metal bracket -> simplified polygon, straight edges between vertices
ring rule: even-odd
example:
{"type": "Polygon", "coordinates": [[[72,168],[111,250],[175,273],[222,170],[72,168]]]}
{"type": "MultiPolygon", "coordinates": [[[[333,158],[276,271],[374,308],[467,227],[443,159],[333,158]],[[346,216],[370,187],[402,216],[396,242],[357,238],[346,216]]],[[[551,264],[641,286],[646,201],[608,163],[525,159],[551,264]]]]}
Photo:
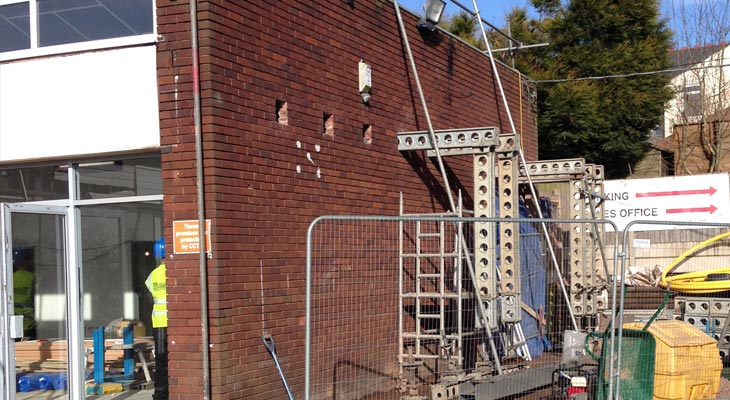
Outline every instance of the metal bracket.
{"type": "MultiPolygon", "coordinates": [[[[453,129],[449,130],[437,130],[433,132],[436,139],[436,144],[440,150],[457,149],[471,149],[471,151],[460,152],[457,154],[473,154],[474,150],[484,152],[484,148],[494,147],[499,144],[500,133],[498,128],[494,127],[482,127],[478,128],[453,129]]],[[[413,132],[403,132],[397,134],[398,144],[398,151],[431,150],[435,150],[428,131],[417,131],[413,132]]]]}
{"type": "Polygon", "coordinates": [[[527,166],[520,166],[520,177],[525,177],[528,172],[532,180],[545,181],[557,180],[564,181],[566,176],[573,175],[581,175],[584,173],[585,163],[584,159],[564,159],[558,160],[526,162],[527,166]]]}

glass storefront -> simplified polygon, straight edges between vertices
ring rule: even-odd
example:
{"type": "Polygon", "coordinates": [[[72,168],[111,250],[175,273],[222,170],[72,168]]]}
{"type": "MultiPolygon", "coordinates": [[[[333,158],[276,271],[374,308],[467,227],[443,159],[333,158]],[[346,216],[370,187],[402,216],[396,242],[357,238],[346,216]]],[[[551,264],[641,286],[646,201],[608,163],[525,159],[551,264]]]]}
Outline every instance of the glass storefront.
{"type": "Polygon", "coordinates": [[[90,337],[94,328],[108,325],[120,319],[131,321],[139,321],[138,330],[143,329],[148,336],[152,334],[151,318],[152,298],[144,283],[148,275],[157,265],[153,252],[153,244],[162,235],[162,202],[146,202],[142,203],[91,206],[80,207],[81,225],[84,302],[84,328],[86,337],[90,337]]]}
{"type": "MultiPolygon", "coordinates": [[[[6,254],[3,262],[5,279],[8,284],[8,297],[15,299],[14,306],[2,308],[5,313],[23,316],[23,326],[8,324],[2,328],[14,339],[4,345],[4,358],[9,362],[14,359],[15,373],[5,371],[4,397],[12,399],[15,393],[14,379],[47,368],[49,360],[65,362],[67,370],[72,371],[72,342],[88,348],[93,340],[93,331],[101,327],[109,333],[132,321],[136,336],[151,335],[152,297],[144,284],[147,276],[160,262],[154,258],[153,245],[163,234],[162,181],[159,154],[152,156],[105,161],[8,168],[0,169],[0,203],[6,203],[3,235],[11,246],[12,258],[6,254]],[[65,342],[62,353],[26,350],[36,345],[50,347],[65,342]],[[77,266],[79,285],[68,285],[69,277],[73,277],[77,266]]],[[[80,349],[76,359],[83,368],[83,356],[80,349]]],[[[78,387],[84,388],[82,379],[78,387]]]]}
{"type": "Polygon", "coordinates": [[[43,201],[50,200],[69,199],[67,176],[67,171],[60,172],[56,166],[50,165],[51,166],[29,167],[23,167],[0,170],[0,202],[13,203],[43,201]]]}

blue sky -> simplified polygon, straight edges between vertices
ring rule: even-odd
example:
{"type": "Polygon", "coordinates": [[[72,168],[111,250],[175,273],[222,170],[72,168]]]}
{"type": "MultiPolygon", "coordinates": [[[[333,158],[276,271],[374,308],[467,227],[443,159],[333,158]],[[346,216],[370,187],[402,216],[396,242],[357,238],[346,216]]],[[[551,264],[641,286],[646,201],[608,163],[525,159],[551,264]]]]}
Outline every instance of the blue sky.
{"type": "MultiPolygon", "coordinates": [[[[679,21],[680,8],[683,7],[688,11],[684,13],[690,16],[698,4],[703,4],[706,10],[714,10],[713,14],[717,15],[719,11],[727,8],[727,0],[661,0],[661,15],[669,20],[669,27],[676,31],[682,30],[684,24],[679,21]]],[[[511,9],[516,6],[529,8],[527,10],[533,10],[529,0],[477,0],[477,4],[482,18],[499,27],[504,27],[504,16],[511,9]]],[[[418,15],[423,15],[423,5],[426,0],[398,0],[400,5],[413,11],[418,15]]],[[[449,15],[455,14],[461,11],[459,7],[453,3],[447,0],[447,4],[445,13],[449,15]]],[[[719,21],[719,25],[729,26],[730,11],[725,10],[724,16],[724,21],[719,21]]],[[[473,10],[473,5],[472,0],[459,0],[460,3],[473,10]]],[[[718,21],[712,21],[717,27],[718,21]]]]}
{"type": "MultiPolygon", "coordinates": [[[[477,3],[482,18],[497,26],[503,26],[504,16],[514,6],[530,7],[530,0],[478,0],[477,3]]],[[[426,0],[398,0],[400,5],[413,11],[418,15],[423,15],[423,5],[426,0]]],[[[445,13],[449,15],[458,13],[462,9],[447,0],[447,4],[445,13]]],[[[460,3],[473,10],[473,5],[472,0],[459,0],[460,3]]]]}

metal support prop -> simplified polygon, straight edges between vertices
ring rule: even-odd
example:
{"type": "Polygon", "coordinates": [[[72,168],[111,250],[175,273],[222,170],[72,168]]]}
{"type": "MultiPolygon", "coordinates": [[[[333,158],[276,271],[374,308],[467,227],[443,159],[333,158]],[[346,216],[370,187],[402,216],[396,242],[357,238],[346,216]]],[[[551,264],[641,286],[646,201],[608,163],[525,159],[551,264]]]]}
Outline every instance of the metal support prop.
{"type": "Polygon", "coordinates": [[[602,208],[595,207],[594,201],[602,196],[602,167],[591,164],[586,164],[581,174],[573,177],[571,181],[571,218],[580,221],[571,224],[570,231],[571,248],[570,257],[571,294],[571,305],[577,315],[588,317],[596,316],[600,310],[605,310],[606,302],[603,289],[607,281],[605,270],[605,263],[599,247],[602,232],[599,225],[588,220],[602,217],[602,208]]]}
{"type": "MultiPolygon", "coordinates": [[[[605,247],[603,243],[603,236],[604,232],[603,225],[595,222],[592,225],[592,231],[595,236],[595,241],[593,259],[595,271],[597,289],[596,300],[596,310],[600,313],[606,310],[608,306],[608,293],[607,289],[610,279],[610,275],[605,255],[605,247]]],[[[586,182],[585,186],[589,189],[589,196],[590,218],[595,221],[604,218],[604,208],[602,203],[604,198],[604,182],[603,167],[599,165],[587,165],[585,171],[585,178],[586,182]]]]}
{"type": "MultiPolygon", "coordinates": [[[[497,329],[499,320],[497,313],[498,308],[497,301],[498,292],[497,288],[498,282],[496,271],[496,230],[494,222],[475,222],[473,226],[474,231],[475,273],[478,278],[476,288],[485,305],[487,329],[497,329]]],[[[474,155],[474,192],[475,217],[482,218],[494,218],[496,213],[494,204],[495,192],[494,169],[494,152],[487,152],[474,155]]]]}
{"type": "MultiPolygon", "coordinates": [[[[597,234],[595,230],[596,224],[591,222],[587,222],[583,224],[584,239],[583,254],[583,264],[585,268],[586,284],[586,294],[585,298],[586,304],[586,315],[593,316],[597,315],[597,303],[598,289],[596,275],[596,258],[597,254],[596,250],[597,234]]],[[[586,220],[591,219],[591,204],[594,198],[589,194],[593,191],[592,180],[586,179],[588,174],[596,167],[589,163],[586,167],[583,184],[585,190],[583,201],[583,213],[582,217],[586,220]]]]}
{"type": "MultiPolygon", "coordinates": [[[[501,307],[501,322],[508,323],[518,323],[521,319],[521,282],[519,223],[509,222],[501,222],[499,242],[500,254],[500,262],[499,266],[501,275],[500,283],[501,307]]],[[[519,218],[519,182],[518,178],[519,173],[517,153],[520,147],[518,135],[501,135],[500,144],[496,150],[498,159],[497,174],[499,197],[498,195],[499,218],[519,218]]]]}
{"type": "MultiPolygon", "coordinates": [[[[404,23],[400,11],[400,6],[397,0],[393,0],[394,7],[404,45],[411,67],[425,116],[426,122],[428,129],[428,136],[432,149],[435,153],[437,162],[443,181],[445,190],[449,203],[451,211],[455,211],[456,207],[451,190],[449,180],[436,138],[422,87],[404,23]]],[[[502,373],[497,350],[491,332],[486,330],[487,337],[493,357],[494,364],[498,373],[502,373]]],[[[466,243],[462,241],[462,250],[468,265],[468,268],[472,282],[476,288],[476,279],[466,243]]],[[[477,315],[482,319],[486,319],[486,311],[482,302],[478,301],[477,315]]],[[[482,354],[483,359],[489,358],[482,354]]],[[[479,297],[478,291],[475,296],[479,297]]]]}
{"type": "MultiPolygon", "coordinates": [[[[476,0],[472,0],[474,11],[473,15],[480,21],[479,25],[486,48],[486,53],[489,58],[493,73],[505,110],[512,132],[517,133],[510,109],[503,87],[493,54],[490,41],[484,26],[481,22],[482,18],[476,0]]],[[[551,244],[545,223],[543,222],[541,226],[552,259],[558,275],[560,275],[558,262],[551,244]]],[[[539,218],[543,218],[529,171],[525,170],[525,176],[534,201],[539,218]]],[[[518,151],[520,162],[523,166],[527,164],[523,153],[520,147],[518,151]]],[[[572,324],[577,330],[577,323],[571,308],[570,315],[572,324]]],[[[561,285],[564,297],[567,301],[568,295],[567,290],[561,285]]]]}
{"type": "MultiPolygon", "coordinates": [[[[586,278],[583,249],[585,246],[584,223],[580,222],[570,224],[569,242],[570,240],[569,271],[571,289],[570,294],[570,307],[578,317],[586,315],[587,304],[585,295],[588,284],[586,278]]],[[[570,181],[570,218],[576,220],[582,219],[583,211],[583,194],[584,188],[582,179],[574,176],[570,181]]]]}

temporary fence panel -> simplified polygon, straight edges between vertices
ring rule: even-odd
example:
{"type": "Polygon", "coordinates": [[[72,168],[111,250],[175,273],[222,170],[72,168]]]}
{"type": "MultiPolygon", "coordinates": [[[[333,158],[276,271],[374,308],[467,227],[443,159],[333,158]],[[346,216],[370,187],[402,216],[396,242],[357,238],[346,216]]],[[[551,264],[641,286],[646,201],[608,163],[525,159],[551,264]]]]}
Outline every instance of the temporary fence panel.
{"type": "MultiPolygon", "coordinates": [[[[730,311],[730,271],[727,261],[730,250],[729,224],[633,221],[622,231],[622,281],[625,287],[621,311],[621,327],[629,329],[642,329],[651,333],[656,338],[656,370],[653,380],[653,399],[690,399],[728,397],[730,393],[719,393],[722,367],[730,349],[730,328],[727,323],[730,311]]],[[[635,379],[619,373],[616,380],[635,379]]],[[[615,360],[620,366],[620,357],[615,360]]]]}
{"type": "MultiPolygon", "coordinates": [[[[605,311],[593,307],[577,317],[577,327],[573,325],[571,303],[577,298],[606,301],[613,290],[607,279],[595,279],[597,266],[604,270],[604,264],[598,260],[597,240],[575,240],[575,230],[589,224],[602,226],[594,232],[604,232],[605,221],[590,220],[484,219],[429,214],[424,216],[382,217],[321,217],[310,226],[307,250],[308,285],[307,292],[307,341],[305,394],[310,399],[478,399],[517,398],[526,394],[550,396],[566,389],[562,375],[588,374],[581,363],[597,368],[598,361],[583,357],[582,342],[578,354],[563,355],[564,332],[606,327],[613,313],[610,307],[605,311]],[[480,293],[478,283],[485,278],[472,269],[486,249],[475,245],[476,224],[495,236],[494,259],[489,260],[492,269],[483,269],[497,276],[496,292],[480,293]],[[486,329],[479,302],[500,307],[516,294],[521,317],[499,318],[495,328],[486,329]],[[501,296],[502,255],[517,258],[510,261],[519,277],[508,282],[520,282],[508,296],[501,296]],[[500,247],[519,238],[519,254],[503,252],[500,247]],[[520,226],[510,241],[501,240],[504,226],[520,226]],[[583,282],[593,282],[577,288],[570,283],[576,276],[587,277],[583,282]],[[580,272],[575,268],[576,254],[583,255],[580,272]],[[591,249],[583,249],[583,243],[590,243],[591,249]],[[580,372],[562,372],[571,368],[580,372]]],[[[604,256],[616,265],[613,253],[604,256]]]]}

